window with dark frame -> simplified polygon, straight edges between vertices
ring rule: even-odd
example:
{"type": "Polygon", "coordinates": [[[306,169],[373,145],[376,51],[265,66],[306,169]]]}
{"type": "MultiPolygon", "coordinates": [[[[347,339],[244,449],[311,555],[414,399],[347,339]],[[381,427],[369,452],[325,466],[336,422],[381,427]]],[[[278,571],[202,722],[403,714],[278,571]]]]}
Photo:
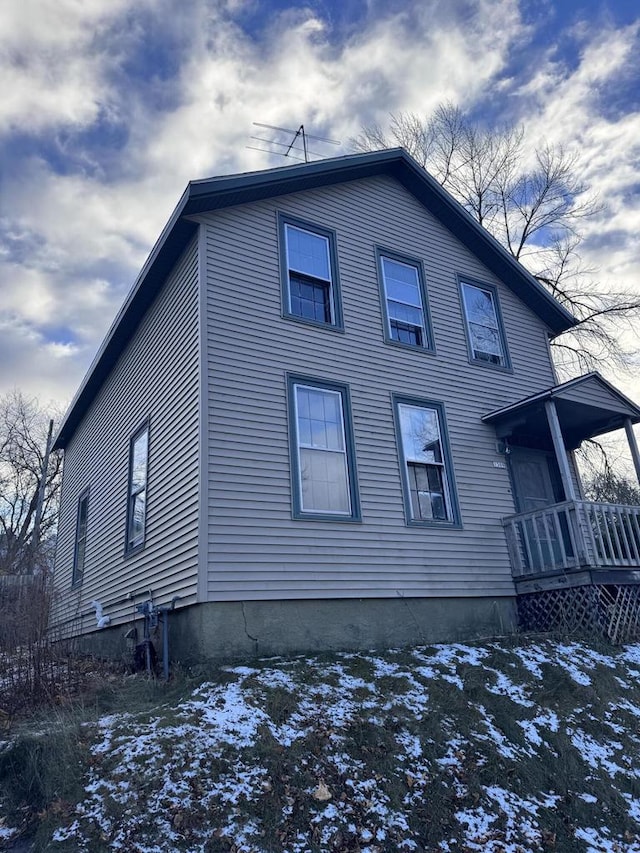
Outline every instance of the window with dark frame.
{"type": "Polygon", "coordinates": [[[462,281],[461,286],[461,291],[471,357],[475,361],[504,367],[508,365],[504,335],[500,320],[499,311],[497,304],[497,296],[492,288],[462,281]]]}
{"type": "Polygon", "coordinates": [[[383,289],[386,326],[386,335],[390,341],[425,349],[433,348],[429,333],[424,300],[424,285],[419,263],[403,259],[379,252],[379,265],[383,289]]]}
{"type": "Polygon", "coordinates": [[[84,572],[86,548],[88,520],[88,511],[89,493],[86,489],[79,497],[78,504],[73,566],[72,577],[72,586],[79,585],[82,581],[84,572]]]}
{"type": "Polygon", "coordinates": [[[139,548],[144,544],[145,534],[148,449],[149,427],[146,423],[131,439],[130,448],[127,525],[127,537],[126,550],[130,551],[139,548]]]}
{"type": "Polygon", "coordinates": [[[282,247],[284,316],[316,324],[340,328],[341,324],[334,239],[333,233],[325,229],[290,220],[281,215],[280,220],[282,247]]]}
{"type": "Polygon", "coordinates": [[[340,520],[357,520],[359,516],[358,502],[347,390],[345,386],[289,377],[289,395],[291,434],[291,448],[294,508],[294,518],[317,517],[340,520]]]}
{"type": "Polygon", "coordinates": [[[403,459],[407,517],[414,522],[457,522],[457,510],[454,498],[446,450],[441,408],[439,404],[430,405],[396,400],[398,429],[400,434],[400,445],[403,459]]]}

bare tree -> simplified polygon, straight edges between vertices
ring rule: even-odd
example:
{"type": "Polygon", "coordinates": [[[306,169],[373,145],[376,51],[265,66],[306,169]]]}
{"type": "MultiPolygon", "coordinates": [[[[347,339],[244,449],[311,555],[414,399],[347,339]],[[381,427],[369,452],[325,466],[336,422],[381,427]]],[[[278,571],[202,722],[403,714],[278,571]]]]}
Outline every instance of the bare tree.
{"type": "Polygon", "coordinates": [[[43,464],[45,458],[49,419],[36,400],[28,398],[16,390],[0,398],[0,575],[27,573],[50,562],[56,519],[57,505],[61,482],[61,454],[51,454],[43,480],[43,464]],[[35,525],[42,482],[42,501],[38,532],[35,525]]]}
{"type": "Polygon", "coordinates": [[[606,288],[595,282],[592,270],[583,269],[580,258],[581,226],[586,218],[596,215],[601,209],[597,199],[580,177],[576,159],[560,147],[545,146],[529,153],[525,147],[523,129],[509,126],[486,129],[471,121],[460,109],[448,102],[437,107],[430,117],[424,119],[413,113],[391,115],[388,133],[377,125],[366,127],[350,142],[357,151],[376,150],[394,145],[401,145],[450,192],[474,218],[499,240],[579,321],[579,325],[553,341],[556,364],[566,375],[592,369],[605,362],[618,368],[629,366],[631,354],[621,344],[620,333],[625,326],[631,328],[640,316],[640,297],[631,290],[606,288]]]}

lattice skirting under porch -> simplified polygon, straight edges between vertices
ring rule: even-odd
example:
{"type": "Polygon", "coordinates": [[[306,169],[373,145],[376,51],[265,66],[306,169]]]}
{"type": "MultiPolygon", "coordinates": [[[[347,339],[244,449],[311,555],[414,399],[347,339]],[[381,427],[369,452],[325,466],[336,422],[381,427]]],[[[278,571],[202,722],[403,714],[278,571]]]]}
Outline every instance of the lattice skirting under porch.
{"type": "Polygon", "coordinates": [[[523,631],[555,631],[603,637],[614,643],[621,643],[640,639],[640,585],[587,585],[570,588],[544,591],[519,595],[517,600],[520,626],[523,631]]]}

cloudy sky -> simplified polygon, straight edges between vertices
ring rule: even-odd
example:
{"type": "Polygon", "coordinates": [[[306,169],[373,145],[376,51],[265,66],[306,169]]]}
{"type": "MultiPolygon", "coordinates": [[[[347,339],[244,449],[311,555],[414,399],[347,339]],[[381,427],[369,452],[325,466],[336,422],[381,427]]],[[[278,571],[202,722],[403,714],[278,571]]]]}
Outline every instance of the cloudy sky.
{"type": "MultiPolygon", "coordinates": [[[[322,147],[322,154],[349,153],[348,141],[364,123],[385,123],[390,112],[410,110],[425,114],[446,99],[490,123],[521,122],[530,142],[562,143],[578,155],[581,174],[599,194],[604,206],[598,220],[587,225],[584,257],[605,284],[640,288],[640,10],[635,0],[312,0],[308,3],[256,0],[1,0],[0,11],[0,394],[14,386],[45,400],[69,401],[145,258],[189,179],[280,165],[284,162],[250,149],[254,120],[291,128],[303,122],[313,133],[343,141],[342,148],[322,147]]],[[[612,378],[640,399],[640,383],[629,376],[612,378]]]]}

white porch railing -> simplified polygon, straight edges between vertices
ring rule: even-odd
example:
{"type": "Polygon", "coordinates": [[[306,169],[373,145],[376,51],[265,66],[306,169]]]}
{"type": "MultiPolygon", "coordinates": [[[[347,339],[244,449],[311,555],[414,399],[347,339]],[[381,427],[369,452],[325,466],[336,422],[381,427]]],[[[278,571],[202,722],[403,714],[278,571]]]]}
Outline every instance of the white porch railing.
{"type": "Polygon", "coordinates": [[[627,506],[581,501],[567,501],[536,510],[503,518],[514,577],[546,574],[583,567],[596,568],[640,568],[640,506],[627,506]]]}

